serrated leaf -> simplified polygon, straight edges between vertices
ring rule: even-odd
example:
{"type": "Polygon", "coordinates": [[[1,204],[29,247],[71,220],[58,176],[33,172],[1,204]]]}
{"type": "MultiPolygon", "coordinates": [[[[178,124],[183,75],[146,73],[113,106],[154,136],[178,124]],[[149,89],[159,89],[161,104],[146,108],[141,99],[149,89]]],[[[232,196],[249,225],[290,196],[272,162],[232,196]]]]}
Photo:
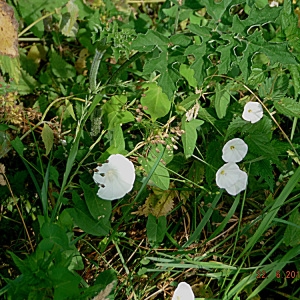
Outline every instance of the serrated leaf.
{"type": "Polygon", "coordinates": [[[286,246],[289,246],[294,247],[300,244],[300,214],[297,208],[291,214],[288,220],[288,222],[293,223],[291,224],[289,224],[286,229],[284,235],[284,242],[286,246]],[[297,226],[295,226],[291,225],[294,224],[297,226]]]}
{"type": "Polygon", "coordinates": [[[195,148],[198,135],[197,134],[197,130],[195,130],[205,122],[203,120],[193,119],[191,121],[187,122],[185,116],[182,121],[182,128],[185,132],[183,133],[181,137],[186,158],[190,157],[193,153],[195,148]]]}
{"type": "Polygon", "coordinates": [[[220,84],[216,84],[215,104],[215,107],[218,118],[221,119],[226,115],[227,108],[230,102],[230,94],[227,89],[227,87],[220,84]]]}
{"type": "Polygon", "coordinates": [[[244,120],[240,117],[237,117],[231,121],[226,131],[226,135],[224,140],[227,140],[229,136],[233,135],[237,132],[241,132],[243,127],[250,123],[244,120]]]}
{"type": "Polygon", "coordinates": [[[148,83],[143,85],[143,88],[148,88],[145,92],[145,97],[142,97],[141,102],[142,105],[147,107],[147,109],[145,109],[145,112],[150,114],[153,121],[154,121],[158,118],[165,116],[169,111],[171,107],[171,103],[168,98],[166,94],[162,92],[162,89],[154,83],[148,83]]]}
{"type": "Polygon", "coordinates": [[[17,84],[19,83],[20,75],[20,62],[19,57],[12,58],[8,56],[0,55],[0,68],[2,72],[2,74],[8,73],[10,78],[13,78],[14,80],[17,84]]]}
{"type": "Polygon", "coordinates": [[[160,33],[156,31],[150,30],[148,30],[146,34],[138,34],[137,38],[132,42],[131,47],[132,50],[136,50],[144,52],[148,52],[152,51],[156,46],[160,49],[166,49],[168,45],[169,41],[170,40],[160,33]]]}
{"type": "Polygon", "coordinates": [[[53,146],[54,140],[54,136],[53,131],[45,122],[44,125],[41,136],[45,146],[46,150],[46,154],[47,156],[50,152],[53,146]]]}
{"type": "Polygon", "coordinates": [[[271,191],[272,192],[273,192],[275,183],[274,178],[273,169],[271,164],[269,160],[265,159],[257,162],[252,163],[251,166],[251,173],[255,176],[261,176],[261,178],[265,180],[265,181],[268,185],[271,191]]]}
{"type": "Polygon", "coordinates": [[[149,215],[148,218],[146,226],[147,232],[147,236],[149,240],[149,242],[154,244],[158,244],[162,242],[167,231],[167,221],[165,216],[162,216],[158,218],[152,215],[149,215]]]}
{"type": "Polygon", "coordinates": [[[282,99],[278,101],[274,101],[274,105],[276,109],[278,112],[287,116],[295,117],[299,118],[300,116],[300,103],[295,101],[294,99],[285,97],[287,98],[282,98],[282,99]]]}

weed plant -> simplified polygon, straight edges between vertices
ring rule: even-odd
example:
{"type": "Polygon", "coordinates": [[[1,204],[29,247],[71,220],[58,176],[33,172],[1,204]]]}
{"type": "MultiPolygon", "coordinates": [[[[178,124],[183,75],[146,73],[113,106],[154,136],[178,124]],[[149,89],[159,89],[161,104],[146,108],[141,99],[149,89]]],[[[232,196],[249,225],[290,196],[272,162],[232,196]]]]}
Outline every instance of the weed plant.
{"type": "Polygon", "coordinates": [[[1,204],[0,291],[1,299],[133,299],[137,300],[170,299],[180,281],[192,286],[196,299],[300,299],[300,259],[299,167],[300,67],[299,1],[237,0],[175,0],[155,1],[9,0],[5,6],[1,3],[0,20],[0,101],[0,194],[1,204]],[[108,188],[101,181],[98,187],[92,176],[114,154],[119,154],[131,161],[135,169],[135,180],[132,190],[119,199],[107,200],[99,198],[99,188],[108,188]],[[229,141],[228,151],[235,150],[237,138],[244,152],[239,161],[229,161],[239,173],[233,173],[229,183],[223,146],[229,141]],[[14,37],[12,16],[18,21],[18,51],[6,47],[14,37]],[[262,111],[254,121],[252,102],[262,111]],[[224,174],[226,183],[223,190],[216,183],[224,174]],[[235,191],[241,176],[245,179],[244,186],[235,191]]]}

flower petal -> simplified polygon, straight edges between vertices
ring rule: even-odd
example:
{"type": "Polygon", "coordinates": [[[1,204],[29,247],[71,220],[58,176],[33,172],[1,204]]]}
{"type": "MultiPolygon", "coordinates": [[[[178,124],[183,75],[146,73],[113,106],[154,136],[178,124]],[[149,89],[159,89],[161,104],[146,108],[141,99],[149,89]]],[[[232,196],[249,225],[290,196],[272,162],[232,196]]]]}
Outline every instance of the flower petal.
{"type": "Polygon", "coordinates": [[[242,139],[238,138],[234,138],[226,143],[223,148],[222,150],[223,156],[222,154],[222,159],[226,162],[240,162],[246,155],[248,150],[248,146],[242,139]]]}
{"type": "Polygon", "coordinates": [[[107,163],[105,163],[101,166],[97,167],[97,172],[94,173],[93,179],[100,187],[97,194],[100,198],[107,200],[112,200],[121,198],[133,188],[133,184],[135,179],[135,173],[134,166],[131,161],[126,158],[122,155],[118,154],[114,154],[109,157],[107,163]]]}
{"type": "Polygon", "coordinates": [[[234,196],[238,194],[242,191],[246,189],[248,178],[248,176],[246,172],[239,170],[239,177],[238,181],[237,181],[232,185],[231,186],[226,188],[227,193],[234,196]]]}
{"type": "Polygon", "coordinates": [[[226,164],[225,164],[217,171],[216,176],[216,183],[220,188],[224,188],[229,194],[234,196],[241,192],[241,191],[246,189],[248,178],[248,176],[246,172],[240,170],[237,164],[230,162],[226,164]]]}
{"type": "Polygon", "coordinates": [[[181,282],[175,290],[174,294],[173,295],[172,300],[194,300],[195,298],[194,294],[190,285],[185,282],[181,282]]]}
{"type": "Polygon", "coordinates": [[[256,102],[251,102],[251,101],[245,104],[244,109],[242,116],[243,119],[252,123],[255,123],[259,121],[263,116],[263,109],[260,103],[256,102]]]}

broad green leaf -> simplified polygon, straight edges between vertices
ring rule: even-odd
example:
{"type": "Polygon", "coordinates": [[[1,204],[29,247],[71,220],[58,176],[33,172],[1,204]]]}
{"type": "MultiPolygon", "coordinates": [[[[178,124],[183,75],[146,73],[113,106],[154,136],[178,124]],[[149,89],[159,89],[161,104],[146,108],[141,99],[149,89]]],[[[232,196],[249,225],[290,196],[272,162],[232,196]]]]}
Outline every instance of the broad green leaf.
{"type": "Polygon", "coordinates": [[[185,132],[183,133],[181,137],[186,158],[190,157],[193,153],[196,145],[197,137],[197,127],[201,126],[204,122],[203,120],[193,119],[189,122],[185,120],[187,119],[184,117],[182,121],[182,128],[185,132]]]}
{"type": "Polygon", "coordinates": [[[24,146],[22,142],[19,137],[16,137],[12,142],[11,140],[11,144],[15,150],[21,157],[23,156],[24,146]]]}
{"type": "Polygon", "coordinates": [[[230,102],[230,94],[228,91],[226,85],[225,87],[220,84],[217,84],[216,86],[215,103],[215,107],[218,118],[221,119],[226,115],[227,108],[230,102]]]}
{"type": "Polygon", "coordinates": [[[170,40],[160,33],[156,31],[150,30],[148,30],[146,34],[138,34],[137,38],[133,41],[131,45],[131,49],[132,49],[144,52],[149,52],[153,50],[153,49],[157,47],[160,49],[166,49],[168,45],[169,41],[170,40]]]}
{"type": "Polygon", "coordinates": [[[150,114],[153,121],[154,121],[158,118],[165,116],[169,111],[171,106],[171,103],[165,93],[163,93],[161,87],[157,86],[156,83],[147,83],[143,85],[143,88],[148,88],[145,92],[145,96],[141,98],[141,103],[142,105],[147,107],[148,108],[144,111],[150,114]]]}
{"type": "Polygon", "coordinates": [[[45,122],[44,125],[41,136],[45,146],[46,150],[46,154],[47,156],[50,152],[53,146],[54,140],[54,136],[53,131],[45,122]]]}
{"type": "Polygon", "coordinates": [[[72,199],[74,203],[75,207],[73,208],[66,209],[66,210],[70,215],[77,226],[87,233],[90,234],[97,236],[104,236],[108,234],[110,227],[108,223],[104,223],[101,218],[99,221],[94,219],[90,213],[88,208],[84,201],[80,199],[79,195],[75,192],[73,192],[72,195],[72,199]]]}
{"type": "Polygon", "coordinates": [[[299,118],[300,116],[300,103],[295,101],[294,99],[285,97],[278,101],[274,101],[274,105],[276,109],[278,112],[287,116],[295,117],[299,118]]]}
{"type": "Polygon", "coordinates": [[[224,140],[227,140],[229,136],[233,135],[237,132],[241,132],[243,127],[247,125],[249,122],[244,120],[240,117],[237,117],[231,121],[226,131],[226,134],[224,140]]]}
{"type": "Polygon", "coordinates": [[[97,195],[97,189],[95,188],[91,188],[91,187],[80,180],[80,185],[82,188],[84,192],[84,197],[89,211],[92,217],[96,220],[101,220],[101,222],[108,223],[110,218],[112,208],[111,203],[111,201],[107,201],[99,198],[97,195]]]}
{"type": "Polygon", "coordinates": [[[191,38],[184,34],[179,33],[179,34],[172,35],[170,38],[170,42],[174,44],[175,45],[179,45],[183,47],[187,47],[191,42],[191,38]]]}
{"type": "Polygon", "coordinates": [[[52,249],[54,245],[59,245],[62,249],[66,249],[70,246],[69,245],[68,237],[65,231],[59,225],[51,223],[44,223],[42,227],[40,232],[43,238],[43,239],[39,245],[44,251],[48,251],[52,249]]]}
{"type": "Polygon", "coordinates": [[[150,243],[154,244],[158,244],[162,242],[167,231],[167,221],[165,216],[162,216],[158,218],[150,214],[148,218],[146,226],[147,232],[147,236],[150,243]]]}
{"type": "Polygon", "coordinates": [[[286,228],[284,235],[284,243],[288,246],[294,247],[300,244],[300,227],[299,229],[300,223],[300,214],[298,209],[295,209],[291,214],[288,220],[291,224],[289,224],[286,228]],[[299,227],[294,226],[293,224],[297,225],[299,227]]]}

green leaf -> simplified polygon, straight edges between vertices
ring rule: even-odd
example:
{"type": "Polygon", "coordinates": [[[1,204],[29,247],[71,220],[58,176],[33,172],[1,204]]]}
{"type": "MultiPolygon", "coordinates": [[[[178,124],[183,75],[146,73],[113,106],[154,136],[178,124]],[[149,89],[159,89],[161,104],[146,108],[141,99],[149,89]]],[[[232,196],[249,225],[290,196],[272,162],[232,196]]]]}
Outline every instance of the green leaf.
{"type": "Polygon", "coordinates": [[[45,122],[44,125],[41,136],[45,146],[46,150],[46,154],[47,156],[50,152],[53,146],[54,140],[54,135],[52,130],[45,122]]]}
{"type": "MultiPolygon", "coordinates": [[[[232,0],[224,0],[217,2],[209,0],[202,0],[201,3],[205,5],[207,10],[207,12],[214,20],[219,22],[221,19],[224,13],[229,5],[232,4],[232,0]]],[[[237,1],[240,2],[245,2],[243,1],[237,1]]],[[[236,0],[235,2],[237,2],[236,0]]]]}
{"type": "Polygon", "coordinates": [[[186,158],[190,157],[193,153],[195,148],[198,135],[197,134],[197,128],[203,124],[204,122],[203,120],[193,119],[192,120],[188,122],[185,117],[184,117],[182,121],[182,128],[185,132],[183,133],[181,137],[186,158]]]}
{"type": "Polygon", "coordinates": [[[275,183],[274,178],[273,169],[270,160],[266,159],[256,162],[252,163],[250,168],[251,172],[254,176],[261,176],[261,178],[265,180],[265,181],[268,185],[271,191],[273,192],[275,183]]]}
{"type": "Polygon", "coordinates": [[[59,177],[59,173],[55,167],[50,165],[49,172],[49,180],[53,180],[58,188],[59,186],[60,188],[59,177]]]}
{"type": "Polygon", "coordinates": [[[43,238],[43,239],[39,245],[43,251],[48,251],[52,249],[54,245],[58,245],[63,249],[67,249],[69,248],[69,244],[68,237],[65,231],[59,225],[51,223],[44,223],[42,227],[40,232],[43,238]]]}
{"type": "Polygon", "coordinates": [[[132,50],[136,50],[144,52],[148,52],[152,51],[156,47],[160,49],[160,50],[165,49],[167,48],[169,41],[170,40],[160,33],[156,31],[150,30],[148,30],[146,34],[138,34],[137,38],[132,42],[131,47],[132,50]]]}
{"type": "Polygon", "coordinates": [[[2,74],[8,73],[10,78],[13,78],[14,80],[17,84],[19,83],[20,75],[20,62],[19,57],[12,58],[8,56],[4,55],[0,55],[0,68],[2,72],[2,74]]]}
{"type": "Polygon", "coordinates": [[[296,117],[299,118],[300,116],[300,103],[295,101],[294,99],[285,97],[278,101],[274,101],[274,105],[276,109],[279,113],[283,114],[286,116],[296,117]]]}
{"type": "Polygon", "coordinates": [[[97,190],[96,188],[92,188],[81,180],[79,181],[82,188],[84,192],[84,197],[89,211],[92,217],[96,220],[100,220],[103,222],[108,224],[109,222],[112,209],[111,201],[104,200],[99,198],[97,195],[97,190]]]}
{"type": "Polygon", "coordinates": [[[24,146],[22,142],[19,137],[16,137],[12,142],[11,140],[11,144],[15,150],[21,157],[23,156],[24,146]]]}
{"type": "Polygon", "coordinates": [[[180,66],[180,73],[188,82],[189,86],[191,86],[195,88],[197,87],[197,82],[194,76],[195,71],[191,69],[188,65],[182,64],[180,66]]]}
{"type": "Polygon", "coordinates": [[[75,67],[68,63],[59,55],[54,51],[51,52],[50,63],[51,69],[54,75],[58,77],[67,78],[75,77],[76,75],[76,71],[75,67]]]}
{"type": "Polygon", "coordinates": [[[119,151],[116,153],[120,153],[125,150],[125,143],[123,133],[123,131],[120,125],[117,125],[112,131],[113,136],[111,141],[110,146],[112,146],[116,149],[119,151]]]}
{"type": "MultiPolygon", "coordinates": [[[[155,185],[163,190],[168,190],[169,188],[170,182],[170,178],[168,170],[165,167],[160,161],[151,177],[151,180],[155,185]]],[[[156,162],[157,156],[158,153],[150,152],[147,158],[142,158],[141,157],[140,162],[144,169],[147,174],[149,174],[152,168],[156,162]]]]}
{"type": "Polygon", "coordinates": [[[147,232],[147,236],[150,243],[154,244],[158,244],[162,242],[167,231],[167,221],[165,216],[160,216],[162,217],[157,218],[150,214],[148,218],[146,226],[147,232]]]}
{"type": "Polygon", "coordinates": [[[113,130],[116,126],[134,121],[134,117],[131,112],[127,111],[114,111],[110,113],[109,113],[107,117],[108,117],[109,127],[108,125],[108,130],[113,130]]]}
{"type": "Polygon", "coordinates": [[[296,247],[299,243],[300,245],[300,214],[298,209],[294,209],[294,210],[291,214],[288,220],[288,222],[292,223],[287,226],[284,235],[284,242],[286,246],[296,247]],[[297,225],[299,227],[294,226],[293,224],[297,225]]]}
{"type": "Polygon", "coordinates": [[[226,115],[227,108],[230,102],[230,94],[226,86],[225,87],[220,84],[216,84],[215,104],[215,107],[218,118],[221,119],[226,115]]]}
{"type": "Polygon", "coordinates": [[[72,199],[74,203],[75,207],[73,208],[66,209],[66,210],[70,215],[77,226],[87,233],[90,234],[97,236],[103,236],[107,235],[110,229],[110,225],[108,223],[104,223],[102,219],[98,220],[100,221],[94,219],[90,213],[88,208],[84,201],[81,200],[79,196],[76,192],[72,192],[72,199]]]}
{"type": "Polygon", "coordinates": [[[165,116],[169,111],[171,107],[171,103],[165,93],[163,93],[161,87],[157,86],[156,83],[148,83],[143,85],[143,88],[147,88],[149,89],[145,91],[145,96],[141,98],[141,103],[142,105],[147,107],[148,108],[144,111],[150,114],[153,121],[154,121],[158,118],[165,116]]]}
{"type": "Polygon", "coordinates": [[[233,135],[237,132],[241,132],[243,127],[247,125],[249,122],[244,120],[240,117],[237,117],[231,121],[226,131],[226,134],[224,140],[227,140],[229,136],[233,135]]]}

